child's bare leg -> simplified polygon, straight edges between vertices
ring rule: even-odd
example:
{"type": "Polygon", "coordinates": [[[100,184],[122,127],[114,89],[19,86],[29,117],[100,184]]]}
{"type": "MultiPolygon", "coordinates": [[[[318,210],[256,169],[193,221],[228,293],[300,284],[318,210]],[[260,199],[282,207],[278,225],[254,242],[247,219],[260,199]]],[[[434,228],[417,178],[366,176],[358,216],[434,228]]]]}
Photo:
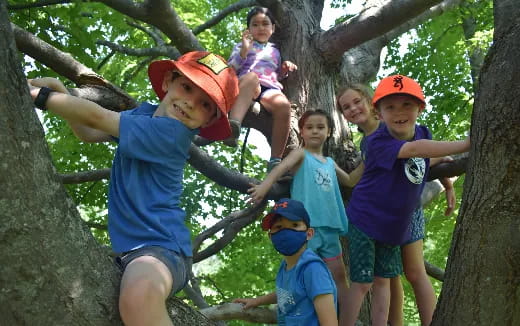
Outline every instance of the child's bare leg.
{"type": "Polygon", "coordinates": [[[390,300],[390,279],[375,276],[374,279],[374,283],[372,289],[373,298],[372,301],[372,326],[387,326],[389,310],[390,300]]]}
{"type": "Polygon", "coordinates": [[[350,326],[354,326],[358,318],[361,306],[364,299],[368,291],[372,285],[372,283],[362,283],[352,282],[350,286],[347,291],[346,302],[346,307],[344,315],[346,319],[344,325],[350,326]]]}
{"type": "Polygon", "coordinates": [[[120,289],[119,307],[121,318],[126,326],[142,326],[146,325],[155,326],[173,326],[172,322],[167,312],[165,301],[170,293],[173,281],[170,271],[161,261],[154,257],[150,256],[141,256],[131,261],[127,266],[123,274],[120,289]]]}
{"type": "Polygon", "coordinates": [[[269,113],[270,112],[273,118],[273,122],[271,140],[271,158],[281,158],[283,155],[289,134],[290,128],[290,103],[283,93],[266,93],[261,99],[261,103],[269,113]]]}
{"type": "Polygon", "coordinates": [[[347,278],[346,274],[345,265],[341,256],[337,259],[326,261],[326,263],[334,279],[336,285],[338,298],[339,322],[338,326],[343,326],[347,325],[346,313],[347,309],[347,293],[348,289],[347,278]]]}
{"type": "Polygon", "coordinates": [[[259,95],[260,91],[260,86],[258,76],[253,72],[249,72],[241,77],[239,80],[239,94],[236,99],[230,111],[229,118],[237,121],[242,122],[246,114],[253,99],[259,95]]]}
{"type": "Polygon", "coordinates": [[[425,269],[423,255],[423,240],[418,240],[401,248],[402,253],[403,265],[406,278],[412,285],[421,321],[421,325],[424,326],[430,325],[437,300],[433,287],[425,269]]]}
{"type": "Polygon", "coordinates": [[[403,310],[404,300],[404,293],[402,283],[399,275],[398,276],[390,279],[390,293],[391,291],[390,300],[390,304],[389,315],[388,320],[391,326],[403,326],[404,324],[403,310]]]}

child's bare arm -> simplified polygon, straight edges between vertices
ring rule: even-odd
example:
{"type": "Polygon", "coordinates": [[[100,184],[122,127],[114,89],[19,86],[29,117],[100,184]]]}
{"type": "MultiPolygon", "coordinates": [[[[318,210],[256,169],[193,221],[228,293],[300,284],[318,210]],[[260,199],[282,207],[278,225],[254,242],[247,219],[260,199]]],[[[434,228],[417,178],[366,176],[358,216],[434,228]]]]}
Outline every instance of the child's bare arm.
{"type": "Polygon", "coordinates": [[[39,92],[41,87],[45,86],[57,91],[49,94],[46,104],[46,108],[52,112],[62,117],[66,120],[79,138],[88,141],[105,141],[110,139],[110,135],[117,137],[119,136],[119,113],[105,109],[93,102],[69,95],[68,92],[61,82],[53,78],[44,78],[42,79],[29,80],[29,84],[31,96],[35,99],[39,92]]]}
{"type": "Polygon", "coordinates": [[[332,294],[323,294],[315,297],[313,302],[318,318],[320,326],[337,326],[338,324],[337,315],[334,303],[334,299],[332,294]]]}
{"type": "Polygon", "coordinates": [[[240,303],[244,305],[243,308],[244,310],[247,309],[263,305],[272,304],[273,304],[277,303],[277,299],[275,291],[266,295],[254,298],[238,298],[233,300],[233,303],[240,303]]]}
{"type": "Polygon", "coordinates": [[[470,150],[470,139],[469,137],[462,141],[438,141],[423,139],[405,143],[401,148],[398,154],[398,158],[408,158],[413,157],[432,158],[439,157],[466,152],[470,150]]]}
{"type": "Polygon", "coordinates": [[[336,164],[335,165],[336,174],[338,178],[339,183],[343,186],[346,186],[352,188],[358,183],[361,178],[362,174],[364,170],[364,163],[362,162],[349,174],[347,173],[336,164]]]}
{"type": "MultiPolygon", "coordinates": [[[[88,142],[102,142],[111,140],[110,135],[102,131],[96,129],[90,128],[79,123],[71,122],[73,121],[67,121],[72,130],[77,137],[83,141],[88,142]]],[[[29,81],[30,86],[41,87],[46,87],[50,88],[55,91],[66,94],[70,94],[67,89],[62,82],[55,78],[45,77],[43,78],[33,79],[29,81]]]]}
{"type": "Polygon", "coordinates": [[[281,163],[275,166],[267,176],[264,181],[257,185],[251,184],[251,186],[248,190],[250,201],[259,203],[258,202],[262,201],[274,183],[282,176],[289,171],[292,170],[300,164],[304,157],[304,151],[301,149],[296,149],[291,151],[289,155],[281,161],[281,163]]]}

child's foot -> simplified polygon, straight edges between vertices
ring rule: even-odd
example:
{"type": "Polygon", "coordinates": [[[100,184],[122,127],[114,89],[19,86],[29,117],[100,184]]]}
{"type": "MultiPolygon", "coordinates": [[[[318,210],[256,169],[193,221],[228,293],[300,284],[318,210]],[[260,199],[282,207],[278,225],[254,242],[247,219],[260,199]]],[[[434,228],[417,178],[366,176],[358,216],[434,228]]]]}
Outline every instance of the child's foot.
{"type": "Polygon", "coordinates": [[[237,141],[240,135],[240,133],[241,123],[235,120],[231,119],[229,119],[229,121],[231,129],[231,136],[223,141],[224,144],[231,147],[237,147],[238,145],[238,141],[237,141]]]}

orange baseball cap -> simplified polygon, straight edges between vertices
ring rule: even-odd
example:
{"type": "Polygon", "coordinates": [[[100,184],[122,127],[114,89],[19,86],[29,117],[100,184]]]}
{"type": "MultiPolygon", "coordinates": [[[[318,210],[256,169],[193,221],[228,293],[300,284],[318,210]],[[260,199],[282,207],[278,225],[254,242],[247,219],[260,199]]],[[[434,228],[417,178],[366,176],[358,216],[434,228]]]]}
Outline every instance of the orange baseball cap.
{"type": "Polygon", "coordinates": [[[416,98],[426,105],[425,98],[422,90],[420,85],[414,80],[408,77],[401,75],[393,75],[382,79],[375,90],[373,98],[372,103],[375,107],[378,101],[387,96],[395,94],[405,94],[410,95],[416,98]]]}
{"type": "Polygon", "coordinates": [[[205,127],[200,127],[200,136],[212,140],[222,140],[228,138],[231,134],[231,130],[227,116],[239,92],[238,81],[235,71],[229,66],[223,58],[210,52],[200,51],[184,53],[178,60],[160,60],[152,62],[148,69],[148,73],[153,89],[161,101],[166,93],[162,90],[162,85],[165,73],[173,70],[177,70],[199,87],[215,102],[218,108],[216,121],[205,127]]]}

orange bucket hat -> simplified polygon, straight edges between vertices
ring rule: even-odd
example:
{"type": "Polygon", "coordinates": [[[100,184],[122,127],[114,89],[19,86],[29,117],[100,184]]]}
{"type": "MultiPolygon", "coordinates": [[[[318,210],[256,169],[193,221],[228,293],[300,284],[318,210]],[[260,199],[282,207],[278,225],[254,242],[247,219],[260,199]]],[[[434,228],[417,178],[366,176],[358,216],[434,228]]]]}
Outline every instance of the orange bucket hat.
{"type": "Polygon", "coordinates": [[[382,79],[375,90],[373,98],[372,103],[375,107],[378,101],[387,96],[395,94],[405,94],[410,95],[416,98],[423,103],[426,104],[424,95],[420,85],[414,80],[408,77],[401,75],[393,75],[382,79]]]}
{"type": "Polygon", "coordinates": [[[227,116],[239,92],[238,81],[235,71],[229,66],[223,58],[210,52],[201,51],[187,52],[176,60],[160,60],[152,62],[148,69],[148,73],[153,89],[161,101],[166,94],[162,88],[163,79],[166,72],[176,70],[189,79],[206,93],[216,104],[218,108],[216,121],[205,127],[200,127],[200,136],[212,140],[222,140],[228,138],[231,134],[231,130],[227,116]]]}

